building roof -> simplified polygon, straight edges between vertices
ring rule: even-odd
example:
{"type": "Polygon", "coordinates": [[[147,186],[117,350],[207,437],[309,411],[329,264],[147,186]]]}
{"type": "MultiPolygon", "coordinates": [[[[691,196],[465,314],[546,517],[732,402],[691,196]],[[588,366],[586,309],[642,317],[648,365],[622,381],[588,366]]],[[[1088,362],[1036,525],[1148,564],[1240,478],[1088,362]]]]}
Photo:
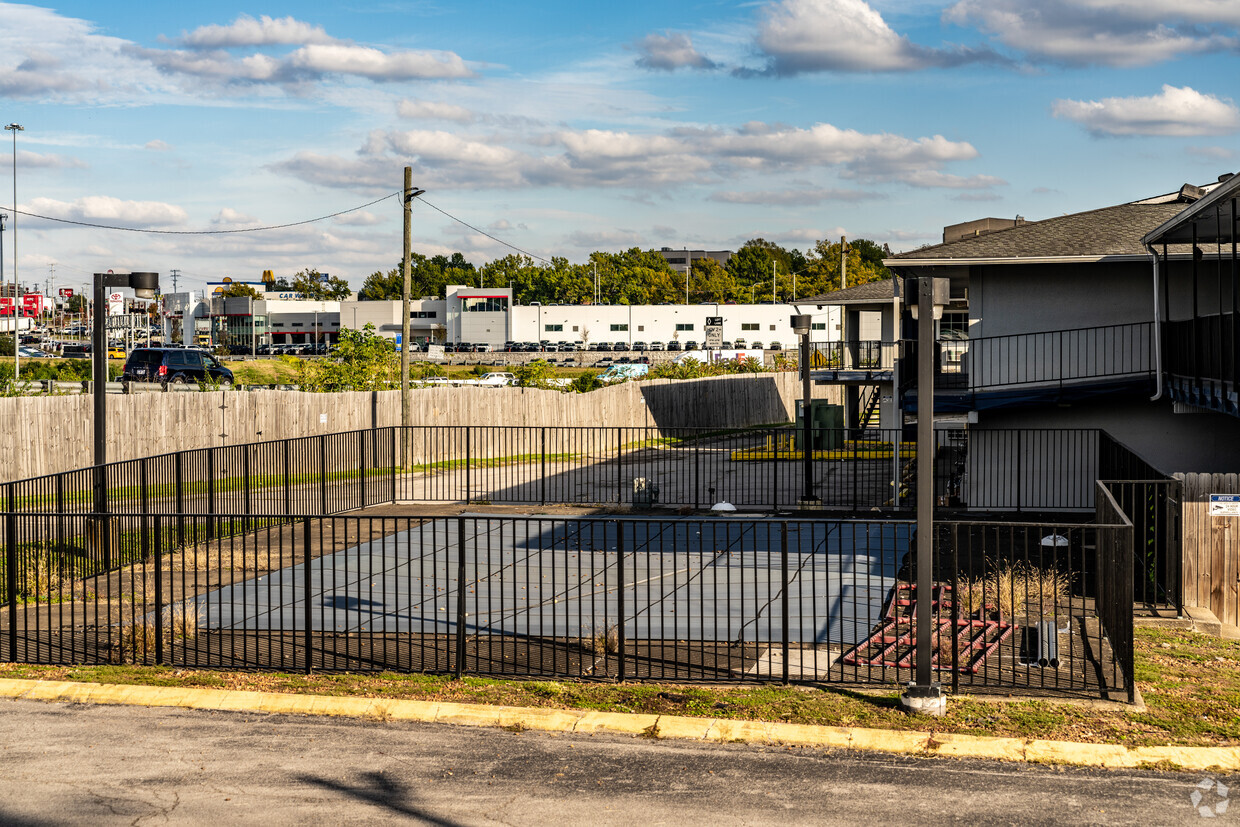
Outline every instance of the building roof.
{"type": "Polygon", "coordinates": [[[894,282],[891,278],[884,280],[866,283],[820,295],[797,300],[794,304],[838,305],[850,304],[890,302],[894,296],[894,282]]]}
{"type": "Polygon", "coordinates": [[[1143,236],[1176,216],[1188,207],[1188,203],[1176,201],[1168,203],[1135,202],[1027,223],[974,237],[899,254],[886,260],[888,266],[927,264],[1013,263],[1032,260],[1098,260],[1108,258],[1146,257],[1148,253],[1142,243],[1143,236]]]}

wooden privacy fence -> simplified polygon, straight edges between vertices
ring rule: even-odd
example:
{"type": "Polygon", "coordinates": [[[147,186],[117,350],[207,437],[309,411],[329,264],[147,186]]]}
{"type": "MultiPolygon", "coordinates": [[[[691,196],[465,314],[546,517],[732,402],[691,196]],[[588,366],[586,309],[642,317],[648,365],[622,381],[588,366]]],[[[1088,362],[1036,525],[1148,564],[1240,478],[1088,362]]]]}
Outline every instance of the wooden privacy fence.
{"type": "Polygon", "coordinates": [[[1185,605],[1210,609],[1223,624],[1240,625],[1240,516],[1210,516],[1210,494],[1240,495],[1240,474],[1185,473],[1175,475],[1182,482],[1183,584],[1185,605]]]}
{"type": "MultiPolygon", "coordinates": [[[[677,381],[661,380],[622,383],[585,394],[528,388],[446,387],[415,388],[411,393],[413,425],[676,427],[736,428],[787,422],[792,420],[801,385],[795,373],[783,372],[677,381]]],[[[400,391],[324,393],[258,390],[197,393],[108,395],[108,460],[120,461],[186,450],[320,435],[400,425],[400,391]]],[[[93,462],[92,398],[88,395],[0,397],[0,430],[8,439],[7,461],[0,465],[0,482],[24,479],[88,466],[93,462]]],[[[815,398],[837,398],[838,389],[814,387],[815,398]]]]}

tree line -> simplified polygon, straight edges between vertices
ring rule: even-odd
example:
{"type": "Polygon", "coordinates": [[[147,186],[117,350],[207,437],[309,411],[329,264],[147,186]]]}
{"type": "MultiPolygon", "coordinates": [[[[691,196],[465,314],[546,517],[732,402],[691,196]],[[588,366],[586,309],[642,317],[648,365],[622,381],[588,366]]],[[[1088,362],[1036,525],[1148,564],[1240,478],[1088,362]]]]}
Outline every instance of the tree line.
{"type": "MultiPolygon", "coordinates": [[[[547,303],[583,304],[594,301],[596,272],[601,302],[608,304],[652,304],[685,302],[686,282],[684,270],[672,267],[657,251],[634,248],[617,253],[593,252],[585,263],[573,264],[558,256],[542,263],[524,255],[507,255],[475,268],[461,253],[431,256],[411,255],[411,296],[415,299],[426,296],[445,297],[447,284],[513,289],[516,304],[547,303]]],[[[773,291],[779,301],[815,296],[840,289],[841,242],[821,241],[802,253],[759,238],[746,242],[724,267],[712,259],[695,260],[688,276],[688,303],[771,301],[773,291]]],[[[864,238],[847,242],[843,256],[848,287],[889,278],[891,274],[881,261],[892,253],[888,247],[864,238]]],[[[402,274],[400,265],[386,272],[376,270],[357,293],[360,300],[388,300],[401,298],[402,274]]]]}

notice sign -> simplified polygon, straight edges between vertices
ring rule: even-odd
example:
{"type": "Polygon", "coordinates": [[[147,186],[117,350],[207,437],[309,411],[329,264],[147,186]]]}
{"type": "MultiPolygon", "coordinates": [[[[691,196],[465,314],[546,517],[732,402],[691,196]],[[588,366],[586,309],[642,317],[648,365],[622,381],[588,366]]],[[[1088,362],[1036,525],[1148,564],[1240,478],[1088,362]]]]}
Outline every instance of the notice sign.
{"type": "Polygon", "coordinates": [[[1209,517],[1240,517],[1240,495],[1230,494],[1211,494],[1209,504],[1209,517]]]}
{"type": "Polygon", "coordinates": [[[427,353],[427,359],[441,361],[445,359],[444,345],[435,345],[433,344],[428,346],[427,353]]]}

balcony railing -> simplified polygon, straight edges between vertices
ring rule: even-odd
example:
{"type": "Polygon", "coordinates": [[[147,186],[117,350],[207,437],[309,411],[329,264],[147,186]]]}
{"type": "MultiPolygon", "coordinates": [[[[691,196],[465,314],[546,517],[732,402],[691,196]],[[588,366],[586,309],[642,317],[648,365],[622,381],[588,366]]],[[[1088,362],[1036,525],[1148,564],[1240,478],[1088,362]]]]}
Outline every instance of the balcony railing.
{"type": "Polygon", "coordinates": [[[811,366],[817,370],[858,371],[891,371],[897,356],[898,343],[873,340],[861,340],[859,341],[839,341],[811,343],[811,366]]]}
{"type": "Polygon", "coordinates": [[[1237,366],[1240,362],[1240,334],[1233,314],[1208,316],[1185,320],[1168,322],[1164,364],[1167,372],[1173,375],[1198,379],[1206,379],[1233,383],[1237,383],[1237,366]]]}

